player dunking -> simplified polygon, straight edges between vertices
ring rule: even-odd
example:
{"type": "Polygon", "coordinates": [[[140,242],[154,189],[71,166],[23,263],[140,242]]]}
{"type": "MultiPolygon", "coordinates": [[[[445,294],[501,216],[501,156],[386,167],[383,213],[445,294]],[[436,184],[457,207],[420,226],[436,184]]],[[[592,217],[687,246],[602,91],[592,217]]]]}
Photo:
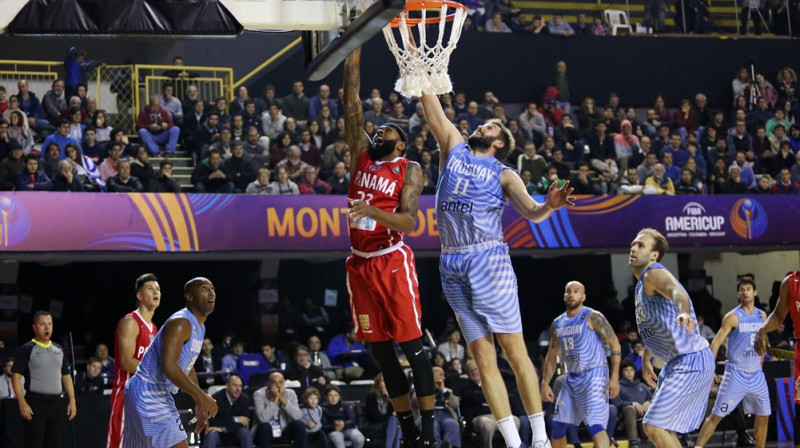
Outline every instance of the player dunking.
{"type": "Polygon", "coordinates": [[[564,300],[567,311],[555,319],[550,330],[550,343],[542,373],[542,400],[552,402],[554,398],[553,392],[549,385],[556,368],[556,357],[561,354],[567,365],[568,375],[557,399],[553,421],[552,434],[554,448],[565,448],[567,426],[585,422],[596,448],[608,448],[610,443],[607,427],[609,412],[608,402],[619,394],[619,369],[621,358],[620,344],[613,329],[603,314],[583,305],[586,297],[584,284],[572,280],[565,287],[564,300]],[[610,376],[603,343],[609,346],[611,358],[610,376]]]}
{"type": "Polygon", "coordinates": [[[346,261],[348,291],[351,299],[351,312],[358,339],[370,342],[376,359],[383,373],[388,393],[401,425],[404,444],[409,448],[416,442],[418,446],[435,446],[434,415],[435,400],[432,367],[422,346],[421,311],[414,254],[403,242],[403,234],[413,231],[416,224],[419,198],[423,185],[423,176],[419,165],[403,157],[406,147],[406,135],[399,127],[389,124],[381,126],[370,144],[365,141],[363,113],[360,97],[360,47],[349,55],[345,64],[344,85],[345,109],[345,136],[353,158],[348,197],[352,253],[346,261]],[[394,343],[399,343],[412,369],[416,393],[422,418],[421,435],[414,422],[408,381],[395,354],[394,343]]]}
{"type": "Polygon", "coordinates": [[[492,120],[481,126],[470,136],[468,147],[457,128],[447,119],[437,96],[423,95],[421,99],[427,120],[440,147],[440,175],[437,190],[437,217],[442,246],[440,274],[445,295],[454,311],[478,366],[484,393],[493,415],[509,448],[519,448],[522,444],[511,413],[507,390],[497,365],[494,336],[506,354],[516,377],[524,406],[532,424],[534,447],[549,446],[545,429],[538,380],[523,338],[516,279],[503,237],[501,217],[507,198],[522,216],[535,222],[542,222],[555,210],[573,203],[568,180],[561,189],[550,187],[545,204],[536,203],[528,193],[519,175],[502,163],[514,145],[514,138],[499,120],[492,120]]]}
{"type": "MultiPolygon", "coordinates": [[[[774,310],[769,316],[763,327],[759,330],[756,340],[756,350],[759,355],[765,355],[767,344],[766,337],[767,333],[778,330],[785,319],[787,314],[791,313],[793,325],[793,331],[795,339],[800,339],[800,269],[784,278],[780,286],[779,299],[774,310]]],[[[800,447],[800,344],[795,344],[794,372],[795,384],[795,400],[794,443],[795,447],[800,447]]]]}
{"type": "Polygon", "coordinates": [[[754,280],[743,279],[738,282],[737,288],[740,305],[725,315],[720,329],[711,343],[712,354],[715,360],[719,348],[727,337],[727,361],[725,371],[711,415],[705,420],[694,448],[703,448],[710,438],[720,421],[737,407],[740,401],[744,400],[745,414],[755,414],[755,439],[757,448],[765,448],[768,421],[771,414],[769,391],[762,367],[763,357],[756,354],[754,343],[759,329],[763,327],[766,317],[764,311],[754,308],[754,300],[757,294],[754,280]]]}
{"type": "Polygon", "coordinates": [[[660,262],[668,249],[667,240],[661,233],[653,229],[646,228],[641,230],[631,244],[630,255],[628,264],[638,281],[635,290],[636,322],[645,347],[642,363],[642,372],[645,382],[656,389],[652,402],[643,420],[644,430],[657,448],[677,448],[681,446],[675,433],[688,433],[698,428],[703,419],[714,373],[714,361],[707,340],[702,337],[696,325],[697,319],[689,296],[681,284],[660,262]],[[651,361],[651,354],[666,362],[659,376],[655,375],[651,361]]]}
{"type": "Polygon", "coordinates": [[[134,376],[130,378],[125,389],[124,448],[188,448],[185,431],[176,408],[173,395],[182,390],[191,396],[196,404],[195,413],[197,420],[195,432],[200,433],[206,429],[209,417],[216,415],[218,407],[214,398],[204,392],[199,386],[193,366],[201,350],[205,331],[204,322],[214,309],[216,296],[213,284],[207,278],[197,277],[187,282],[183,288],[187,307],[171,315],[146,351],[134,376]]]}
{"type": "Polygon", "coordinates": [[[111,397],[111,415],[108,428],[106,448],[121,448],[123,444],[124,399],[124,390],[128,379],[135,373],[145,351],[155,337],[157,330],[156,326],[152,321],[153,313],[160,304],[161,294],[160,287],[156,276],[150,272],[137,278],[135,285],[136,297],[139,303],[138,309],[127,314],[119,321],[115,335],[114,355],[115,363],[115,374],[111,397]]]}

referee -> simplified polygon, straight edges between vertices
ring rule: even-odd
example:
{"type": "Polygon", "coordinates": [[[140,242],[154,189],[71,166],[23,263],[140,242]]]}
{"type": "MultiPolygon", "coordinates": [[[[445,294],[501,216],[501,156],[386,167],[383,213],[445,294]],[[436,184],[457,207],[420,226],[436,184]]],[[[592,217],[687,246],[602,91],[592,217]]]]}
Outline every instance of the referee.
{"type": "Polygon", "coordinates": [[[33,317],[34,338],[17,349],[13,369],[12,383],[22,417],[25,421],[25,448],[59,448],[64,414],[64,394],[68,395],[69,401],[66,413],[71,421],[76,416],[76,405],[74,388],[63,348],[51,341],[53,323],[51,314],[46,311],[37,311],[33,317]],[[20,380],[24,375],[25,381],[25,395],[20,380]]]}

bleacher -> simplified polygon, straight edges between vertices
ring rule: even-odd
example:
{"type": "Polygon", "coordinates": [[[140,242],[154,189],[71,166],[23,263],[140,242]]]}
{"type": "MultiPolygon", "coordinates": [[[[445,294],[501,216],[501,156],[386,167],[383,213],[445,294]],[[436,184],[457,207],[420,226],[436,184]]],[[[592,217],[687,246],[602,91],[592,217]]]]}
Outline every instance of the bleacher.
{"type": "MultiPolygon", "coordinates": [[[[644,20],[645,0],[588,2],[580,0],[561,0],[556,2],[534,1],[513,1],[514,6],[522,9],[524,18],[528,21],[532,20],[534,15],[540,15],[547,21],[551,20],[553,13],[562,12],[565,20],[571,24],[577,23],[577,14],[585,13],[590,24],[592,16],[602,16],[604,10],[615,9],[629,12],[631,23],[635,29],[637,23],[641,24],[644,20]]],[[[709,9],[714,26],[714,33],[724,35],[737,35],[736,4],[741,8],[741,3],[736,0],[711,0],[709,9]]],[[[674,16],[676,15],[676,1],[667,1],[668,10],[665,23],[668,33],[675,33],[682,32],[677,29],[674,16]]]]}

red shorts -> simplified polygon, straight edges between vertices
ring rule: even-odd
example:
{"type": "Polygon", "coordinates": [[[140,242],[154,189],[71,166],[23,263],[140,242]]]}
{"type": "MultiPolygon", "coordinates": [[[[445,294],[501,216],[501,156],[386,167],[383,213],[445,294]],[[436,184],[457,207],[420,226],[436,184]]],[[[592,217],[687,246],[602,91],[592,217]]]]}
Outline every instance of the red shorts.
{"type": "Polygon", "coordinates": [[[124,385],[121,387],[113,387],[111,398],[111,414],[108,427],[107,440],[106,448],[122,448],[123,444],[124,390],[124,385]]]}
{"type": "Polygon", "coordinates": [[[408,246],[403,246],[390,253],[370,258],[366,258],[353,254],[346,260],[347,276],[347,284],[350,301],[351,312],[358,339],[370,342],[378,342],[390,340],[399,343],[416,339],[422,336],[421,325],[421,308],[415,261],[412,250],[408,246]]]}
{"type": "MultiPolygon", "coordinates": [[[[800,376],[800,344],[795,344],[794,368],[794,375],[791,381],[796,381],[800,376]]],[[[800,391],[795,390],[795,403],[800,405],[800,391]]]]}

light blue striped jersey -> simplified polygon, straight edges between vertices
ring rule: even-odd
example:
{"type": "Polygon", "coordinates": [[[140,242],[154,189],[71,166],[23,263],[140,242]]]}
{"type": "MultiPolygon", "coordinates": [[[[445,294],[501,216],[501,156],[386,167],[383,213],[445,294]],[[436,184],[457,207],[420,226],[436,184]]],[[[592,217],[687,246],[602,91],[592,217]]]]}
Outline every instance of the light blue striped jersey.
{"type": "Polygon", "coordinates": [[[192,329],[191,339],[183,345],[179,360],[179,366],[186,374],[190,372],[201,350],[205,332],[205,327],[199,323],[195,317],[188,309],[184,308],[173,314],[158,332],[155,338],[146,351],[137,369],[136,375],[160,387],[164,387],[174,394],[178,392],[178,388],[169,381],[163,370],[161,363],[163,340],[162,333],[171,319],[184,318],[190,322],[192,329]]]}
{"type": "Polygon", "coordinates": [[[740,305],[733,310],[738,318],[738,324],[736,328],[732,329],[728,336],[727,360],[726,367],[739,371],[750,373],[762,370],[761,357],[757,355],[754,349],[754,343],[757,332],[764,324],[764,311],[754,308],[754,313],[748,314],[740,305]]]}
{"type": "MultiPolygon", "coordinates": [[[[643,280],[648,270],[653,269],[666,269],[661,263],[654,263],[647,267],[642,273],[635,290],[636,321],[640,336],[645,346],[652,354],[665,362],[669,362],[677,356],[685,354],[697,352],[708,347],[708,341],[700,335],[699,329],[696,325],[692,332],[687,334],[686,328],[677,324],[678,311],[676,305],[669,299],[660,295],[649,295],[645,293],[643,280]]],[[[690,299],[690,315],[696,321],[696,315],[690,299]]]]}
{"type": "Polygon", "coordinates": [[[593,309],[584,306],[574,317],[570,318],[566,312],[555,319],[553,324],[568,371],[573,374],[579,374],[600,366],[607,366],[603,342],[594,330],[587,326],[593,309]]]}
{"type": "Polygon", "coordinates": [[[442,245],[451,247],[466,246],[493,241],[503,241],[501,217],[507,202],[504,198],[500,177],[502,171],[509,168],[494,157],[479,157],[472,155],[466,143],[462,142],[451,149],[440,175],[437,187],[437,219],[442,245]]]}

